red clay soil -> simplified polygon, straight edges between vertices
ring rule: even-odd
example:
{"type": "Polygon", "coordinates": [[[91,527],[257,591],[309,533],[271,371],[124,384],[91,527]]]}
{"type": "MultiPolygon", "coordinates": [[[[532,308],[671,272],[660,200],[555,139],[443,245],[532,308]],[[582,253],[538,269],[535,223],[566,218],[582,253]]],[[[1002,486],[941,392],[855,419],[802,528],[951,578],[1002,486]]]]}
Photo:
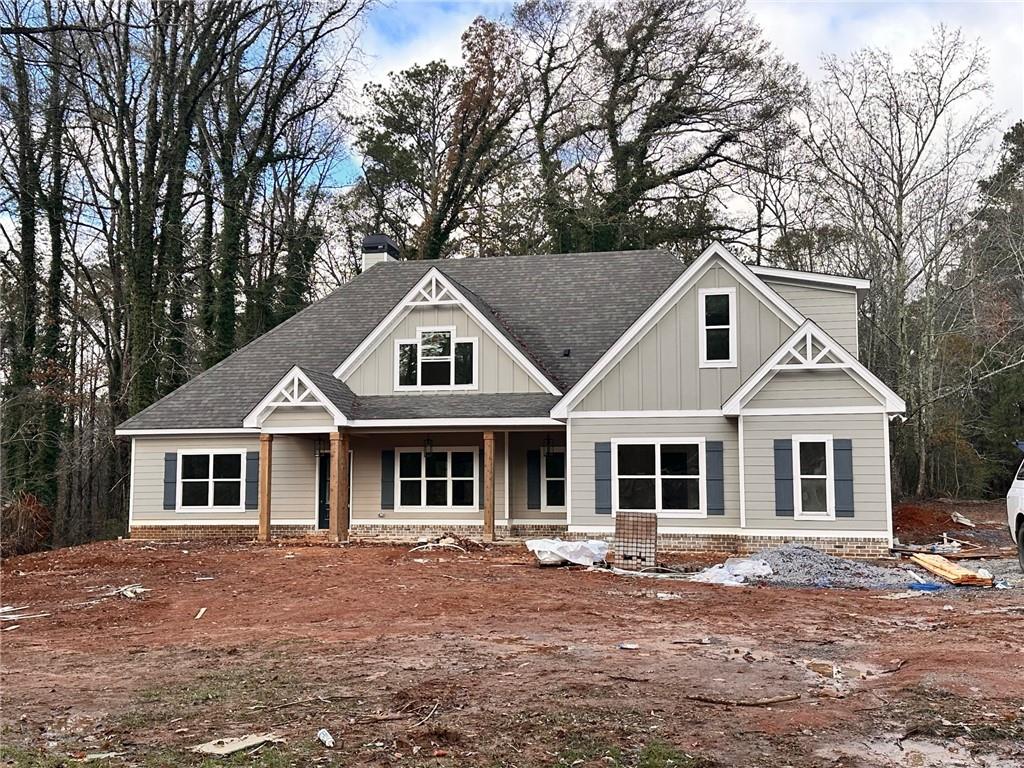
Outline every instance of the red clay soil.
{"type": "Polygon", "coordinates": [[[929,500],[925,501],[908,501],[897,504],[893,509],[894,535],[904,543],[933,543],[942,541],[943,534],[962,541],[977,543],[987,547],[1012,546],[1007,526],[1006,507],[1004,500],[985,502],[973,501],[929,500]],[[976,524],[974,528],[955,522],[952,518],[953,512],[958,512],[976,524]]]}
{"type": "Polygon", "coordinates": [[[953,599],[940,595],[881,601],[878,593],[765,587],[731,588],[536,566],[520,546],[487,551],[412,553],[401,547],[299,547],[122,541],[7,559],[2,566],[3,603],[51,615],[19,621],[17,630],[1,632],[2,765],[55,765],[53,757],[112,751],[120,753],[108,765],[198,765],[202,761],[187,748],[213,738],[273,730],[287,741],[225,765],[307,765],[332,757],[337,765],[472,766],[594,765],[759,766],[956,765],[977,758],[992,766],[1024,766],[1024,605],[1016,591],[977,590],[953,599]],[[147,589],[139,599],[107,596],[112,587],[139,583],[147,589]],[[328,727],[339,745],[330,753],[314,740],[320,727],[328,727]],[[775,705],[741,706],[762,700],[782,696],[800,696],[775,705]]]}

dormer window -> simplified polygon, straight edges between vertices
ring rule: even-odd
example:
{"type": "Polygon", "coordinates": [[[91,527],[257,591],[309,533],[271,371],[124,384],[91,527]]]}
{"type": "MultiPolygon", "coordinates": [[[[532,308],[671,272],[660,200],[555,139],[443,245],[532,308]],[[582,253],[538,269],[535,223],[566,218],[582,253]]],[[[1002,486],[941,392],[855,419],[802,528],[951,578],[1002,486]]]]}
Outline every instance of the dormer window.
{"type": "Polygon", "coordinates": [[[476,338],[458,337],[455,327],[438,327],[434,328],[417,328],[417,339],[396,341],[396,390],[476,389],[476,338]]]}
{"type": "Polygon", "coordinates": [[[712,367],[736,367],[736,326],[735,287],[721,289],[703,289],[699,291],[698,307],[700,335],[700,366],[705,368],[712,367]]]}

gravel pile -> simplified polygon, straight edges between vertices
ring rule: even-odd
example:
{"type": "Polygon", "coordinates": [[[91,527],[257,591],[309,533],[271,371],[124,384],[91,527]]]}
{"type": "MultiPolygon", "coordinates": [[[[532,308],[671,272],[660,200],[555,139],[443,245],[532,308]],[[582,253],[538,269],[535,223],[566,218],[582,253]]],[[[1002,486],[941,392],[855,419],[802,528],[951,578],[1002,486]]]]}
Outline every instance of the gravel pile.
{"type": "Polygon", "coordinates": [[[767,561],[772,569],[773,575],[763,580],[767,583],[800,587],[891,589],[904,589],[914,580],[902,569],[897,567],[882,567],[863,562],[835,557],[804,545],[787,544],[782,546],[761,551],[752,557],[767,561]]]}

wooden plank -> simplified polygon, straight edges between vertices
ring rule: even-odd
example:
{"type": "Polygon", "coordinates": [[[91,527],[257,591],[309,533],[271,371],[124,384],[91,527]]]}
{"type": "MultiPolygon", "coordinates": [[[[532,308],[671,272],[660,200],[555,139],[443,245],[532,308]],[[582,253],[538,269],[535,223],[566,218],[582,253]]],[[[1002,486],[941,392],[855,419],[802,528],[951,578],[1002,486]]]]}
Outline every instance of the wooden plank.
{"type": "Polygon", "coordinates": [[[918,553],[911,556],[911,560],[932,573],[956,585],[992,586],[992,578],[981,576],[976,572],[959,565],[939,555],[918,553]]]}
{"type": "Polygon", "coordinates": [[[260,443],[259,486],[259,541],[270,542],[271,508],[271,498],[272,452],[273,434],[260,434],[260,443]]]}
{"type": "Polygon", "coordinates": [[[494,482],[494,431],[483,432],[484,454],[483,480],[484,484],[484,507],[483,536],[484,540],[490,542],[494,541],[495,505],[494,482]]]}
{"type": "Polygon", "coordinates": [[[350,437],[347,431],[338,430],[330,434],[330,465],[329,488],[329,538],[336,542],[344,542],[348,540],[350,521],[349,496],[349,451],[350,437]]]}

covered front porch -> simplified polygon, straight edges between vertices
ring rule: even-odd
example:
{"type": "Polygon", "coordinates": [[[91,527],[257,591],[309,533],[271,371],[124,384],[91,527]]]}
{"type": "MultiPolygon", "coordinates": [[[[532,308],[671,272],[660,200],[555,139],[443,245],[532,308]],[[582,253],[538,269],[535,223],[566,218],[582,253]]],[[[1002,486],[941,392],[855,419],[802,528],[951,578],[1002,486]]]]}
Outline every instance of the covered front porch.
{"type": "Polygon", "coordinates": [[[411,539],[446,529],[486,541],[512,536],[549,533],[566,529],[568,490],[564,424],[549,424],[457,426],[322,427],[277,424],[265,425],[259,437],[260,452],[258,494],[259,540],[271,541],[275,526],[275,509],[284,509],[288,518],[307,508],[312,528],[336,543],[356,538],[411,539]],[[288,467],[275,466],[275,452],[279,449],[288,467]]]}

